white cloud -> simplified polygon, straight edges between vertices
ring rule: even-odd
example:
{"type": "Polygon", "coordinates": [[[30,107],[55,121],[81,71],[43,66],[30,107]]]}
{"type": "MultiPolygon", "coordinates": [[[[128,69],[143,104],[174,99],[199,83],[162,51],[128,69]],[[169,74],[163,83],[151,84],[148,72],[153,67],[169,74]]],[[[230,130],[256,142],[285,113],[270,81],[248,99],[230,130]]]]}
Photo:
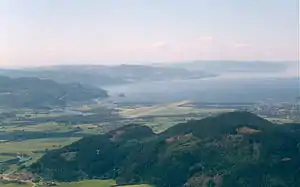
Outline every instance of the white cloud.
{"type": "Polygon", "coordinates": [[[209,41],[213,40],[213,37],[211,36],[201,36],[196,39],[199,41],[209,41]]]}
{"type": "Polygon", "coordinates": [[[250,47],[250,44],[244,43],[235,43],[234,46],[236,48],[241,48],[250,47]]]}
{"type": "Polygon", "coordinates": [[[150,45],[155,48],[159,48],[167,46],[167,43],[165,42],[157,42],[150,45]]]}

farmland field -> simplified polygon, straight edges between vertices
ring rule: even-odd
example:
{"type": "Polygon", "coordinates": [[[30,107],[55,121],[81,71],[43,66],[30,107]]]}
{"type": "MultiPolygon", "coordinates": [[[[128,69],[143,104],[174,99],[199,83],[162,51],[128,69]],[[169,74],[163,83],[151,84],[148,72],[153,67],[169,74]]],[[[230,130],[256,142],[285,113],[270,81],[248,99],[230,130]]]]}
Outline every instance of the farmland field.
{"type": "Polygon", "coordinates": [[[151,116],[166,116],[179,115],[200,114],[219,113],[233,111],[233,109],[229,108],[197,108],[192,105],[191,105],[189,101],[181,101],[183,102],[178,102],[166,104],[161,104],[150,106],[145,106],[147,107],[142,106],[138,107],[125,108],[121,109],[120,113],[122,116],[134,118],[136,117],[151,116]]]}
{"type": "Polygon", "coordinates": [[[47,138],[43,139],[39,139],[27,140],[19,142],[9,142],[0,144],[0,153],[19,153],[28,154],[30,155],[33,151],[37,151],[47,149],[52,149],[56,146],[63,146],[70,143],[75,141],[79,139],[77,138],[47,138]]]}
{"type": "Polygon", "coordinates": [[[12,158],[13,157],[8,156],[0,155],[0,162],[5,161],[12,158]]]}
{"type": "Polygon", "coordinates": [[[148,126],[153,129],[154,132],[158,133],[163,131],[173,126],[173,125],[193,119],[201,119],[208,116],[226,112],[230,112],[236,110],[233,108],[201,107],[201,108],[195,106],[189,101],[182,101],[180,102],[176,102],[172,103],[151,105],[143,106],[136,105],[136,106],[123,107],[119,108],[121,116],[137,121],[137,123],[142,124],[148,126]]]}
{"type": "Polygon", "coordinates": [[[155,133],[159,133],[177,124],[186,121],[180,118],[172,117],[174,118],[160,117],[154,117],[154,118],[145,122],[144,125],[145,125],[151,128],[155,133]]]}
{"type": "Polygon", "coordinates": [[[14,126],[7,126],[3,129],[7,132],[22,131],[27,132],[39,132],[39,131],[43,132],[47,131],[48,132],[52,131],[59,132],[66,132],[71,130],[65,125],[60,124],[53,122],[49,122],[47,123],[43,123],[32,125],[26,125],[20,126],[22,125],[14,126]]]}
{"type": "MultiPolygon", "coordinates": [[[[38,139],[26,140],[18,142],[9,142],[0,144],[0,154],[22,155],[26,155],[31,157],[33,159],[25,163],[25,165],[29,165],[34,162],[41,157],[42,157],[45,151],[48,150],[54,149],[59,147],[67,145],[79,139],[77,138],[45,138],[41,139],[38,139]]],[[[17,169],[19,165],[15,164],[10,164],[6,170],[8,171],[12,171],[17,169]]],[[[14,156],[2,156],[4,155],[0,156],[0,161],[6,161],[10,159],[17,158],[14,156]]],[[[0,170],[1,168],[1,163],[0,165],[0,170]]]]}
{"type": "Polygon", "coordinates": [[[87,180],[85,181],[74,182],[66,183],[59,183],[58,186],[65,187],[109,187],[113,185],[116,185],[116,182],[113,180],[87,180]]]}
{"type": "Polygon", "coordinates": [[[8,183],[0,182],[0,187],[32,187],[32,185],[30,184],[22,184],[12,183],[8,183]]]}
{"type": "Polygon", "coordinates": [[[121,187],[152,187],[149,185],[145,184],[141,184],[139,185],[132,185],[118,186],[121,187]]]}

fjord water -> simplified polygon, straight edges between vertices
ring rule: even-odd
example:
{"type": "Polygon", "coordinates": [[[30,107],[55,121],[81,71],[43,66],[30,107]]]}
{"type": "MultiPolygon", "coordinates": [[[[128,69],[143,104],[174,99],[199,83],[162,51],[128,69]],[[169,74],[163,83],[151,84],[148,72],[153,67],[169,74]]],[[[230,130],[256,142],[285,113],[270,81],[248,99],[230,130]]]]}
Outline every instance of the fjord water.
{"type": "Polygon", "coordinates": [[[187,99],[199,102],[225,102],[223,103],[232,102],[295,102],[296,98],[299,97],[299,79],[295,77],[283,76],[272,76],[265,74],[245,74],[241,75],[235,74],[233,75],[224,75],[212,78],[188,80],[174,80],[154,82],[141,82],[115,86],[105,87],[109,92],[111,96],[115,96],[120,93],[123,93],[127,96],[123,98],[113,97],[113,98],[119,101],[133,102],[137,101],[144,102],[155,102],[184,100],[187,99]]]}

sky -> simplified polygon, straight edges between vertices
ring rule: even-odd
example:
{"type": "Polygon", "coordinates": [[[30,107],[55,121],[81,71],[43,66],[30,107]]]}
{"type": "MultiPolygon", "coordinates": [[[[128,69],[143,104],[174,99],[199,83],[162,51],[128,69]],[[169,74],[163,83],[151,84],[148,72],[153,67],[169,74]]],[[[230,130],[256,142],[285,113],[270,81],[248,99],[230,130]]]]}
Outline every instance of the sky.
{"type": "Polygon", "coordinates": [[[65,64],[104,64],[146,62],[175,62],[197,60],[265,60],[269,61],[298,60],[299,49],[298,45],[299,37],[299,5],[298,0],[25,0],[0,0],[0,66],[35,66],[65,64]]]}

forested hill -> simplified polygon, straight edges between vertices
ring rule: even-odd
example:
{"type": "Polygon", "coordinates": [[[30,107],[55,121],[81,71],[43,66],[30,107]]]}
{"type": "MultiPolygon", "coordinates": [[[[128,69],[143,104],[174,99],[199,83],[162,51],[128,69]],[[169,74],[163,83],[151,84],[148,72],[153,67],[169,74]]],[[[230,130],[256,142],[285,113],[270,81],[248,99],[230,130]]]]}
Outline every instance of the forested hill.
{"type": "Polygon", "coordinates": [[[44,157],[30,167],[31,171],[45,177],[61,181],[69,181],[87,178],[115,178],[119,184],[144,183],[153,184],[158,187],[234,187],[296,187],[300,186],[300,133],[299,128],[295,128],[295,124],[285,125],[277,125],[247,112],[233,112],[200,120],[179,124],[160,134],[154,134],[149,127],[134,125],[129,125],[103,135],[98,135],[84,138],[70,145],[60,149],[48,152],[44,157]]]}
{"type": "Polygon", "coordinates": [[[87,84],[97,86],[103,86],[145,81],[152,81],[175,80],[179,80],[198,79],[217,76],[217,75],[206,72],[200,70],[194,71],[181,68],[162,67],[158,67],[147,65],[120,65],[112,66],[90,65],[80,65],[76,66],[69,65],[71,66],[55,66],[35,68],[23,69],[0,69],[0,75],[7,76],[13,78],[24,77],[28,77],[28,76],[46,79],[50,79],[56,81],[60,83],[69,83],[78,82],[83,84],[87,84]]]}
{"type": "Polygon", "coordinates": [[[75,84],[62,84],[55,82],[51,80],[47,80],[35,78],[18,78],[14,79],[2,76],[0,76],[0,107],[28,107],[33,108],[37,107],[58,106],[64,104],[63,102],[66,101],[71,102],[86,101],[97,98],[104,98],[108,96],[106,91],[101,89],[92,87],[87,85],[75,84]]]}

